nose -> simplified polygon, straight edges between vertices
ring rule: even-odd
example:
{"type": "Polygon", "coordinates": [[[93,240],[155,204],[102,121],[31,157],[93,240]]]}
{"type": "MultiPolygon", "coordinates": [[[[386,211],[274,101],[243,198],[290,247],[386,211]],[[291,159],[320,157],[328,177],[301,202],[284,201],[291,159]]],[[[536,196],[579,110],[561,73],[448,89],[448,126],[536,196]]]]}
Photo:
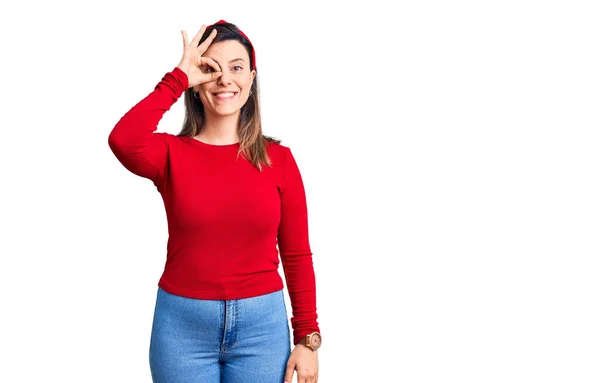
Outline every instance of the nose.
{"type": "Polygon", "coordinates": [[[218,79],[218,84],[223,84],[227,85],[231,83],[231,78],[229,73],[226,72],[228,71],[223,71],[221,75],[218,79]]]}

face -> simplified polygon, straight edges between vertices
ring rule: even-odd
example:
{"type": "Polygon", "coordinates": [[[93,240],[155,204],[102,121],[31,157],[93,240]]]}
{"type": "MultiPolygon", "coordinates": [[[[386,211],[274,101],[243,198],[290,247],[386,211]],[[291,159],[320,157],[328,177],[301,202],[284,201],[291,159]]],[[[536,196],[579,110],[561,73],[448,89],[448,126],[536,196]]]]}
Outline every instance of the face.
{"type": "MultiPolygon", "coordinates": [[[[241,108],[246,102],[248,98],[252,83],[256,74],[255,70],[250,71],[250,60],[249,55],[246,49],[240,42],[232,40],[227,40],[211,44],[207,50],[201,56],[208,57],[216,61],[221,69],[222,75],[216,80],[195,86],[194,88],[199,94],[202,102],[204,106],[205,112],[223,116],[238,113],[241,108]],[[223,92],[233,92],[228,94],[223,92]]],[[[203,66],[201,70],[214,71],[210,66],[203,66]]]]}

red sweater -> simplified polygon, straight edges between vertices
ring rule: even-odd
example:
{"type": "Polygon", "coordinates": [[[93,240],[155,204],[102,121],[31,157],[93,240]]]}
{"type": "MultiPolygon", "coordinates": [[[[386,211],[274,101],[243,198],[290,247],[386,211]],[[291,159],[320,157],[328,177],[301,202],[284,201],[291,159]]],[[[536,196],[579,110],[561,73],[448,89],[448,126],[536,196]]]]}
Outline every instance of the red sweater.
{"type": "Polygon", "coordinates": [[[280,254],[292,308],[292,322],[294,345],[307,334],[319,330],[316,309],[315,277],[308,235],[307,209],[305,191],[299,169],[289,147],[270,142],[267,148],[273,167],[264,166],[261,173],[242,155],[236,160],[239,143],[224,145],[207,144],[190,137],[155,132],[162,116],[178,99],[188,87],[187,75],[177,67],[165,75],[150,94],[130,109],[118,122],[109,135],[108,142],[111,150],[124,167],[136,175],[150,179],[162,196],[167,216],[169,237],[167,245],[166,264],[158,285],[169,293],[191,298],[225,300],[252,297],[280,290],[284,286],[278,270],[280,254]]]}

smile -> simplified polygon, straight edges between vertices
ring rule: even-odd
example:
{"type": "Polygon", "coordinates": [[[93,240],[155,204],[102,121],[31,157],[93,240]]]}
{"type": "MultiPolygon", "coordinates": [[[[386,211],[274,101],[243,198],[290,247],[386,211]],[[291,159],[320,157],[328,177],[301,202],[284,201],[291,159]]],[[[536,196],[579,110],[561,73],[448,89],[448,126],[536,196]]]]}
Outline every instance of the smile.
{"type": "Polygon", "coordinates": [[[237,93],[238,92],[225,92],[221,93],[213,93],[213,96],[218,100],[228,100],[233,98],[237,93]]]}

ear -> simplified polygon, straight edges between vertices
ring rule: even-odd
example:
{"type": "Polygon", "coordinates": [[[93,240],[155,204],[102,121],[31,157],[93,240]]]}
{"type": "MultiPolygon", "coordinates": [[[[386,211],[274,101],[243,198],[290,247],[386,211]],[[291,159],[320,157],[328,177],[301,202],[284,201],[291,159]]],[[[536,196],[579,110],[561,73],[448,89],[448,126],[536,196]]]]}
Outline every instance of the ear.
{"type": "Polygon", "coordinates": [[[254,79],[256,75],[256,70],[253,70],[251,73],[251,81],[254,81],[254,79]]]}

